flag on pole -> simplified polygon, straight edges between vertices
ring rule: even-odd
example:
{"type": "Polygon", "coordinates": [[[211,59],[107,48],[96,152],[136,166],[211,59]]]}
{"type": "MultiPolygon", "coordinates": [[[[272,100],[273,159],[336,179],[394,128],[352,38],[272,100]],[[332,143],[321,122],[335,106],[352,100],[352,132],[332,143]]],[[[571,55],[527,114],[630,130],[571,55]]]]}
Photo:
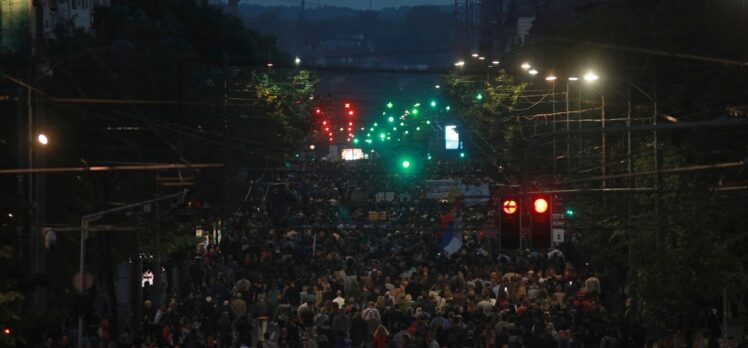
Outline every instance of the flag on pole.
{"type": "Polygon", "coordinates": [[[441,217],[439,242],[438,243],[438,248],[451,256],[451,255],[460,250],[463,244],[463,239],[461,227],[462,209],[462,199],[456,199],[449,213],[441,217]]]}

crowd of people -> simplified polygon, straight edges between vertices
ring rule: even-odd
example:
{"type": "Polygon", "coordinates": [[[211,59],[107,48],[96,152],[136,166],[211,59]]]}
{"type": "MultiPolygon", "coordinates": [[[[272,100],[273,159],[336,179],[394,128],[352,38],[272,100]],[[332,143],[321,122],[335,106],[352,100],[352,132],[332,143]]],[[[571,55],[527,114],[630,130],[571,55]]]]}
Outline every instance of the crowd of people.
{"type": "MultiPolygon", "coordinates": [[[[627,310],[614,313],[606,308],[606,280],[564,250],[542,250],[502,251],[496,243],[493,209],[490,202],[464,207],[461,249],[452,255],[438,248],[440,218],[462,201],[427,198],[422,179],[456,179],[493,185],[503,178],[480,174],[480,168],[449,172],[434,170],[446,164],[434,165],[420,180],[387,173],[380,161],[341,162],[297,161],[282,173],[268,173],[250,182],[245,205],[218,240],[201,243],[194,258],[187,264],[187,275],[164,302],[146,297],[139,326],[119,344],[156,347],[455,347],[562,348],[643,346],[655,339],[656,324],[627,310]],[[387,219],[373,221],[368,215],[368,211],[384,211],[387,219]],[[393,192],[393,199],[377,199],[378,192],[393,192]]],[[[671,347],[683,347],[686,341],[678,335],[669,335],[671,347]]],[[[116,345],[117,338],[103,337],[104,326],[99,328],[99,342],[116,345]]]]}

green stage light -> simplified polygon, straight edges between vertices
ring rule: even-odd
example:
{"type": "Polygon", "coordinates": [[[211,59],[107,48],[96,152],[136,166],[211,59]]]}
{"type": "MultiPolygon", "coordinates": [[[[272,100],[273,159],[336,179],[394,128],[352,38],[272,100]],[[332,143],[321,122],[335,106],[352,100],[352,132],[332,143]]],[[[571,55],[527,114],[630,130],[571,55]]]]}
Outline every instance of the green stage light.
{"type": "Polygon", "coordinates": [[[430,104],[432,108],[435,108],[437,105],[436,101],[431,101],[430,104]]]}
{"type": "Polygon", "coordinates": [[[388,116],[388,122],[394,122],[394,117],[390,116],[389,118],[388,116]]]}
{"type": "Polygon", "coordinates": [[[394,104],[392,102],[388,102],[386,106],[388,107],[386,108],[391,108],[389,109],[393,108],[394,104]]]}

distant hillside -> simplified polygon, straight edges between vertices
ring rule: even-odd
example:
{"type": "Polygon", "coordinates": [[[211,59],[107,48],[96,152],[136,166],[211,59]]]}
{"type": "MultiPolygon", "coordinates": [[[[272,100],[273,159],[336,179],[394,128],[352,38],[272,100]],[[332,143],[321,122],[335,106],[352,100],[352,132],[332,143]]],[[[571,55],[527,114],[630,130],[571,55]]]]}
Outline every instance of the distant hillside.
{"type": "Polygon", "coordinates": [[[454,58],[452,53],[454,30],[450,6],[423,6],[390,8],[379,11],[359,11],[347,8],[333,7],[308,8],[302,15],[300,6],[263,6],[243,3],[240,7],[241,18],[247,26],[268,34],[277,35],[279,47],[290,54],[323,61],[325,55],[330,55],[329,48],[344,45],[350,45],[350,37],[356,37],[362,49],[357,51],[377,57],[367,61],[371,64],[448,66],[454,58]]]}

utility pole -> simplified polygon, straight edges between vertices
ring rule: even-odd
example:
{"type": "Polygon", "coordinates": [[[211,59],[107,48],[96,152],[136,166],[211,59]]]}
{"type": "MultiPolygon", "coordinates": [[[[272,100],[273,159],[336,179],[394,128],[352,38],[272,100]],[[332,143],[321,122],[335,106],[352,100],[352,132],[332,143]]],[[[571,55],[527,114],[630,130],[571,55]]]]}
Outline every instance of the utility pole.
{"type": "MultiPolygon", "coordinates": [[[[552,129],[555,133],[556,129],[556,88],[555,90],[556,85],[556,81],[554,79],[552,82],[552,92],[553,96],[552,105],[552,129]]],[[[556,140],[554,137],[552,144],[552,150],[553,154],[552,158],[553,164],[553,173],[556,174],[557,172],[557,147],[556,140]]]]}
{"type": "Polygon", "coordinates": [[[569,88],[570,85],[567,79],[566,86],[566,93],[565,97],[566,107],[566,129],[567,133],[566,140],[566,154],[567,170],[567,174],[570,174],[571,168],[571,154],[570,137],[570,133],[568,133],[570,126],[570,119],[569,88]]]}
{"type": "Polygon", "coordinates": [[[652,116],[653,132],[654,162],[655,170],[657,173],[655,177],[655,207],[654,211],[655,217],[655,225],[656,229],[655,234],[656,249],[658,252],[661,245],[660,205],[661,194],[660,193],[661,187],[660,163],[657,121],[658,108],[657,103],[657,94],[656,71],[655,69],[653,72],[653,114],[652,116]]]}
{"type": "MultiPolygon", "coordinates": [[[[603,131],[601,134],[601,157],[600,161],[601,167],[601,172],[602,176],[606,176],[606,133],[604,132],[606,125],[605,102],[605,98],[603,94],[601,97],[601,127],[603,131]]],[[[606,188],[607,180],[602,180],[602,188],[606,188]]]]}

